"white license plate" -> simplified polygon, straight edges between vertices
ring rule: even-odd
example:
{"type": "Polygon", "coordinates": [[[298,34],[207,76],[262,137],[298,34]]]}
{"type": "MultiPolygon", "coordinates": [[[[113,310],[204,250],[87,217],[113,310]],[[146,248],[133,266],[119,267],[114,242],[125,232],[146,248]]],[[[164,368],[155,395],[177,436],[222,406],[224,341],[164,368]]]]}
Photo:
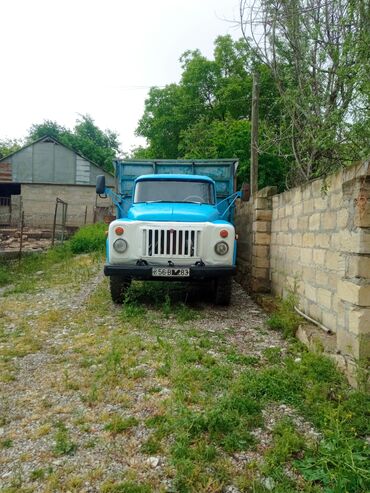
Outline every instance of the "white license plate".
{"type": "Polygon", "coordinates": [[[190,269],[188,268],[164,267],[166,268],[152,268],[152,276],[155,277],[189,277],[190,275],[190,269]]]}

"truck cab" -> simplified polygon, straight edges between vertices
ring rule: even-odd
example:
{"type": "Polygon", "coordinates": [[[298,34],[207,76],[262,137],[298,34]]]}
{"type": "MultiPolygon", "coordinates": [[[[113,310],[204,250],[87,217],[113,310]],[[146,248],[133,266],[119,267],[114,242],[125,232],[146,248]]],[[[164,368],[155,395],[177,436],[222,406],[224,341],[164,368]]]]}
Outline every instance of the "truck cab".
{"type": "MultiPolygon", "coordinates": [[[[110,223],[107,241],[107,261],[104,267],[104,274],[110,277],[110,288],[113,301],[121,303],[125,292],[133,279],[150,280],[171,280],[189,282],[213,282],[214,300],[217,304],[229,304],[231,294],[231,279],[235,272],[236,242],[234,225],[224,217],[230,217],[230,207],[223,207],[217,196],[216,183],[210,176],[197,174],[165,173],[151,173],[138,176],[133,181],[129,207],[123,205],[125,198],[121,192],[116,198],[118,218],[110,223]]],[[[100,179],[97,186],[97,193],[106,191],[100,179]]]]}

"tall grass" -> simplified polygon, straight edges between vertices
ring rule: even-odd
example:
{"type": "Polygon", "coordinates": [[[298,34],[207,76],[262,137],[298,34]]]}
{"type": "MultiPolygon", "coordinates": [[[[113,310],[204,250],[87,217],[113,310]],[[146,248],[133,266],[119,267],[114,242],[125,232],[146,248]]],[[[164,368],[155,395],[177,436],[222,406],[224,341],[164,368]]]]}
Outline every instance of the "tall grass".
{"type": "Polygon", "coordinates": [[[103,223],[95,223],[97,224],[88,225],[81,228],[77,231],[70,241],[70,245],[71,251],[75,254],[84,253],[88,253],[96,251],[103,251],[105,246],[105,241],[106,237],[105,233],[107,229],[107,225],[103,223]]]}

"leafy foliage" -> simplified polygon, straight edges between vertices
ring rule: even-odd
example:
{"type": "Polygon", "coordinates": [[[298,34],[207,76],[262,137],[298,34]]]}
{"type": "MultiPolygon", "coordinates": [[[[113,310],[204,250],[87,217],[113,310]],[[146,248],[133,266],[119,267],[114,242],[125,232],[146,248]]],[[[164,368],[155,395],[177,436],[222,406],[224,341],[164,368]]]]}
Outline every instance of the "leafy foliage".
{"type": "MultiPolygon", "coordinates": [[[[162,89],[153,87],[150,91],[145,104],[145,110],[137,129],[137,134],[147,138],[149,145],[147,149],[139,148],[134,153],[135,158],[214,158],[237,157],[240,162],[238,173],[239,183],[248,179],[250,162],[250,122],[252,82],[251,71],[253,60],[253,54],[244,41],[233,41],[230,36],[220,36],[215,40],[214,59],[210,61],[197,50],[185,52],[180,60],[183,71],[180,83],[169,85],[162,89]]],[[[260,112],[261,120],[266,123],[262,135],[269,126],[279,125],[280,117],[279,99],[269,71],[261,65],[261,96],[260,112]]],[[[287,159],[283,157],[276,157],[270,148],[267,153],[262,152],[260,156],[261,169],[260,176],[260,186],[277,185],[284,189],[287,159]]]]}
{"type": "Polygon", "coordinates": [[[0,140],[0,159],[20,149],[21,147],[21,143],[19,140],[15,139],[4,139],[0,140]]]}
{"type": "Polygon", "coordinates": [[[109,129],[104,131],[97,127],[90,115],[81,115],[72,131],[53,121],[47,120],[40,124],[34,124],[31,127],[26,141],[31,142],[47,135],[53,138],[104,168],[107,171],[113,171],[113,162],[120,150],[120,145],[117,134],[109,129]]]}
{"type": "Polygon", "coordinates": [[[88,225],[83,227],[79,229],[71,239],[70,244],[71,251],[76,254],[79,253],[85,253],[104,250],[105,242],[106,237],[105,234],[107,227],[104,223],[96,223],[98,224],[88,225]]]}
{"type": "Polygon", "coordinates": [[[338,167],[369,156],[370,150],[370,130],[368,125],[370,92],[369,81],[369,58],[367,52],[370,40],[369,19],[370,13],[368,0],[333,0],[329,2],[318,0],[259,0],[250,5],[242,0],[240,6],[242,30],[247,43],[254,52],[259,62],[264,64],[273,78],[283,110],[280,124],[271,135],[271,141],[275,147],[278,141],[282,146],[281,151],[285,154],[287,147],[295,159],[288,178],[293,185],[333,171],[338,167]]]}

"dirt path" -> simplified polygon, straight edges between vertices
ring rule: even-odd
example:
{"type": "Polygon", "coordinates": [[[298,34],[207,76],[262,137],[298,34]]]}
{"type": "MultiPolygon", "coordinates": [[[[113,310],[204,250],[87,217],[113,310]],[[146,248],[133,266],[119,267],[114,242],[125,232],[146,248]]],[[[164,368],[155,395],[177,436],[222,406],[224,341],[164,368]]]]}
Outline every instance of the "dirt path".
{"type": "MultiPolygon", "coordinates": [[[[289,345],[277,333],[266,329],[264,313],[236,283],[233,290],[231,307],[221,308],[202,302],[187,304],[175,302],[170,288],[135,285],[124,309],[114,306],[110,301],[106,281],[102,278],[100,265],[88,261],[77,261],[72,268],[82,274],[69,283],[64,273],[58,273],[46,284],[41,273],[37,273],[33,293],[16,293],[0,297],[0,318],[2,367],[0,422],[0,483],[5,491],[46,491],[112,492],[183,491],[226,492],[253,491],[256,484],[261,485],[255,491],[270,491],[278,481],[260,469],[264,454],[271,445],[276,424],[286,417],[306,441],[316,442],[320,437],[311,424],[298,415],[291,406],[281,401],[262,406],[245,401],[246,410],[232,404],[235,395],[241,403],[242,372],[255,372],[266,366],[274,367],[289,353],[289,345]]],[[[292,471],[287,459],[283,481],[305,484],[299,474],[292,471]]]]}

